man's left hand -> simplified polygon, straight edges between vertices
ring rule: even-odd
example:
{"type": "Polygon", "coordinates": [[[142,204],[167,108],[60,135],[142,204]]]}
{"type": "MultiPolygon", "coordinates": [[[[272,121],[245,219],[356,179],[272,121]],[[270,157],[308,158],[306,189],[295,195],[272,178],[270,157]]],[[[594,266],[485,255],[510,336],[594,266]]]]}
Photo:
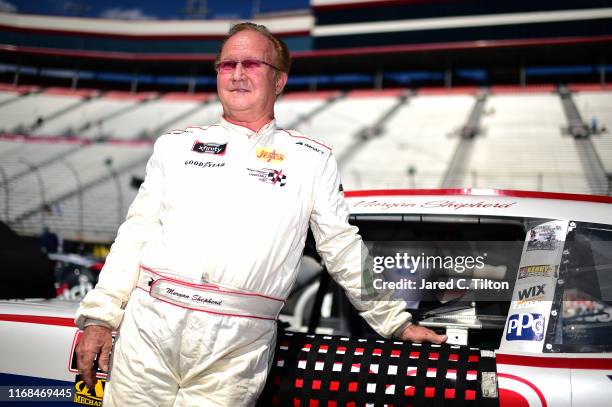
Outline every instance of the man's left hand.
{"type": "Polygon", "coordinates": [[[447,335],[440,335],[436,333],[432,330],[418,325],[411,324],[405,329],[399,337],[399,339],[406,341],[419,342],[430,342],[435,344],[439,344],[443,343],[447,341],[447,335]]]}

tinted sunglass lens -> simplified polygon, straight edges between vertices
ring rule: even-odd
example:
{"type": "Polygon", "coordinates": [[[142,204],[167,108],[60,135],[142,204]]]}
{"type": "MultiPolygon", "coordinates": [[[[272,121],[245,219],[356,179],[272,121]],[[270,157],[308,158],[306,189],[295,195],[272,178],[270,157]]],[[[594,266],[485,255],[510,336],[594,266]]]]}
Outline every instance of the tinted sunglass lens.
{"type": "Polygon", "coordinates": [[[261,64],[259,61],[255,60],[242,60],[241,63],[244,69],[249,70],[255,69],[259,68],[261,64]]]}
{"type": "Polygon", "coordinates": [[[219,70],[224,71],[229,71],[235,69],[237,65],[237,62],[235,61],[221,61],[219,64],[219,70]]]}

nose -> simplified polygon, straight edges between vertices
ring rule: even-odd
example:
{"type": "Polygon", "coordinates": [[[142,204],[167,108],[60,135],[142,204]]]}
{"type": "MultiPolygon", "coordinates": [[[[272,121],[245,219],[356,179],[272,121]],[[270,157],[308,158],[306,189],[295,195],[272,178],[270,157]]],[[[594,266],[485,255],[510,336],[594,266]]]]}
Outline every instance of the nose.
{"type": "Polygon", "coordinates": [[[235,80],[239,80],[243,78],[244,76],[244,69],[241,63],[238,63],[232,73],[232,79],[235,80]]]}

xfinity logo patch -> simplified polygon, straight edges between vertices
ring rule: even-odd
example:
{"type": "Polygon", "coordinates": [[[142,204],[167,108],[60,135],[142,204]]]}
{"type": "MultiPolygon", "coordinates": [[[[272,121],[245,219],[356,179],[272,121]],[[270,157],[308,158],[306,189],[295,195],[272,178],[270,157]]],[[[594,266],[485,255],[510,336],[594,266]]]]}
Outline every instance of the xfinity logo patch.
{"type": "Polygon", "coordinates": [[[541,341],[544,337],[544,330],[545,320],[543,314],[533,313],[521,313],[510,316],[507,327],[506,340],[511,341],[519,340],[532,341],[541,341]]]}
{"type": "Polygon", "coordinates": [[[215,143],[206,143],[200,142],[196,140],[191,150],[198,153],[203,153],[219,155],[224,155],[226,151],[227,143],[223,144],[215,143]]]}

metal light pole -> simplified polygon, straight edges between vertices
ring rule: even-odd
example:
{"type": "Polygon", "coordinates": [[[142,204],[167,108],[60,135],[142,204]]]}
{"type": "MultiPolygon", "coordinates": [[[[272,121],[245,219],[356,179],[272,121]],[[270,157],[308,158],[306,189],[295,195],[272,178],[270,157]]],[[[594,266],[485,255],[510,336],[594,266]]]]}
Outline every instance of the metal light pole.
{"type": "Polygon", "coordinates": [[[117,192],[117,226],[121,225],[123,218],[123,211],[122,207],[123,201],[123,197],[122,190],[118,175],[114,169],[113,165],[113,161],[112,157],[107,157],[104,163],[105,164],[115,183],[116,188],[117,192]]]}
{"type": "Polygon", "coordinates": [[[41,199],[41,211],[40,209],[41,217],[41,233],[44,229],[45,225],[45,211],[47,210],[46,193],[43,180],[38,166],[35,165],[28,160],[23,157],[20,157],[20,162],[24,163],[31,171],[33,171],[38,181],[41,199]]]}
{"type": "Polygon", "coordinates": [[[417,168],[414,166],[412,165],[408,167],[407,172],[408,175],[410,180],[410,187],[411,189],[415,189],[416,187],[415,177],[417,172],[417,168]]]}
{"type": "Polygon", "coordinates": [[[8,181],[5,170],[1,165],[0,168],[0,175],[2,178],[5,194],[5,220],[7,225],[11,224],[10,223],[9,218],[9,190],[8,181]]]}
{"type": "Polygon", "coordinates": [[[83,223],[84,223],[83,216],[84,216],[83,209],[84,211],[83,202],[83,196],[82,183],[79,176],[77,171],[72,164],[62,158],[62,163],[68,168],[74,177],[77,185],[78,211],[79,237],[78,239],[80,242],[83,238],[83,232],[84,228],[83,223]]]}

